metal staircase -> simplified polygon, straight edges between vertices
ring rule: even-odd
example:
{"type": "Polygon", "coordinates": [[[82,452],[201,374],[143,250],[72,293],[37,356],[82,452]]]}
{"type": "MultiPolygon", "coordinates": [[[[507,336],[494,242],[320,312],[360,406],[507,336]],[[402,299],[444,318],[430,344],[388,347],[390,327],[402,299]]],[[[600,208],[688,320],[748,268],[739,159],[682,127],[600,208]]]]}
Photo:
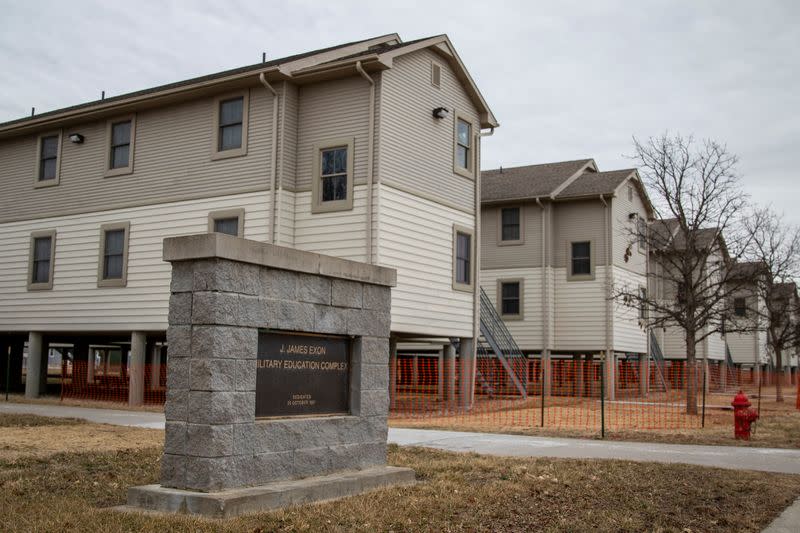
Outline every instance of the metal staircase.
{"type": "Polygon", "coordinates": [[[656,374],[660,380],[665,391],[669,390],[665,377],[666,363],[659,342],[654,332],[651,328],[649,331],[650,343],[650,357],[654,360],[657,371],[656,374]]]}
{"type": "MultiPolygon", "coordinates": [[[[513,386],[522,398],[527,398],[527,358],[522,352],[514,340],[493,304],[481,286],[480,293],[480,336],[477,349],[478,357],[495,357],[501,364],[513,386]],[[522,365],[512,365],[513,359],[522,360],[526,363],[522,365]]],[[[478,380],[482,387],[486,386],[494,392],[492,385],[485,380],[484,376],[478,373],[478,380]]]]}

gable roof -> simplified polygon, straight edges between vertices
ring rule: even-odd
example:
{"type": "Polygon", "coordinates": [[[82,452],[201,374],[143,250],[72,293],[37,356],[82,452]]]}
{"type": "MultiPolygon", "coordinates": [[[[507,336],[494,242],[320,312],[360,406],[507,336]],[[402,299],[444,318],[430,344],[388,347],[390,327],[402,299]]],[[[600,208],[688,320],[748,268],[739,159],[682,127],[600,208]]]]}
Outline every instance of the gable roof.
{"type": "Polygon", "coordinates": [[[628,179],[631,175],[636,173],[636,169],[624,169],[612,171],[584,173],[557,194],[556,198],[561,199],[585,197],[596,197],[602,194],[607,195],[613,194],[622,183],[628,179]]]}
{"type": "Polygon", "coordinates": [[[578,176],[588,169],[597,170],[593,159],[582,159],[578,160],[487,170],[481,172],[481,202],[495,202],[537,198],[549,196],[558,190],[560,186],[570,179],[578,176]]]}
{"type": "Polygon", "coordinates": [[[424,38],[404,43],[396,33],[337,45],[250,65],[93,101],[0,123],[0,138],[7,137],[47,127],[62,126],[81,121],[101,118],[135,109],[139,106],[155,105],[159,102],[166,103],[170,99],[185,98],[186,92],[205,90],[209,87],[221,88],[236,84],[253,83],[254,76],[263,73],[270,81],[298,78],[311,80],[322,71],[339,72],[355,74],[355,64],[362,60],[365,69],[372,71],[390,68],[393,56],[429,46],[442,52],[442,46],[448,49],[450,62],[481,113],[481,127],[495,127],[499,125],[446,35],[424,38]]]}

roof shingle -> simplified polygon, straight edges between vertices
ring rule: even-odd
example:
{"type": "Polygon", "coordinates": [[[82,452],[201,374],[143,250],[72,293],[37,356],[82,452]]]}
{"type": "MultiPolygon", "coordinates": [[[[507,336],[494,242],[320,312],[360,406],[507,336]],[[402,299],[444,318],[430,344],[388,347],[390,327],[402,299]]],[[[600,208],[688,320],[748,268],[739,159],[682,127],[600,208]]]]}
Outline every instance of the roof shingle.
{"type": "Polygon", "coordinates": [[[482,171],[481,200],[486,201],[519,200],[518,199],[548,196],[553,192],[566,180],[574,175],[594,160],[591,159],[579,160],[497,169],[482,171]]]}
{"type": "Polygon", "coordinates": [[[613,194],[619,185],[635,172],[634,168],[603,172],[593,172],[585,173],[580,176],[557,195],[558,199],[574,198],[592,196],[598,196],[601,194],[613,194]]]}

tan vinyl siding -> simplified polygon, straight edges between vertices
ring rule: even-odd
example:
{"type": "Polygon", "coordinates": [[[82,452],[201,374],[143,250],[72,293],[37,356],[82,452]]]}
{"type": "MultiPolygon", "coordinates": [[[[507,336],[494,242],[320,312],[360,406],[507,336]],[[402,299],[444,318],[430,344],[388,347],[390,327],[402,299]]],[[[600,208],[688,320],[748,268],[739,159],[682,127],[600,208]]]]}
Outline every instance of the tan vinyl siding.
{"type": "Polygon", "coordinates": [[[382,234],[380,248],[381,265],[397,269],[397,287],[392,289],[392,331],[425,335],[472,337],[473,328],[472,311],[473,293],[453,290],[452,249],[453,223],[470,228],[475,227],[472,216],[384,185],[380,189],[381,200],[380,223],[382,234]]]}
{"type": "Polygon", "coordinates": [[[275,215],[279,221],[279,225],[277,232],[276,244],[289,247],[294,247],[295,239],[295,212],[296,194],[288,190],[284,190],[280,192],[280,200],[277,207],[278,211],[275,215]]]}
{"type": "Polygon", "coordinates": [[[83,213],[126,206],[193,198],[211,197],[224,194],[267,189],[269,185],[269,161],[271,157],[272,97],[263,88],[250,88],[249,109],[249,134],[247,156],[211,161],[214,129],[214,98],[205,98],[165,107],[141,111],[136,114],[134,173],[119,176],[105,177],[109,145],[106,120],[70,127],[69,131],[84,134],[85,143],[71,144],[65,137],[62,149],[60,181],[59,185],[33,190],[33,178],[36,167],[36,135],[0,143],[0,222],[75,213],[83,213]]]}
{"type": "Polygon", "coordinates": [[[296,85],[286,82],[281,85],[281,98],[279,118],[279,156],[278,175],[282,177],[282,187],[290,189],[296,188],[298,123],[299,103],[299,91],[296,85]]]}
{"type": "MultiPolygon", "coordinates": [[[[380,147],[379,165],[381,180],[390,183],[394,182],[406,190],[418,191],[427,197],[444,201],[470,211],[474,211],[474,183],[472,179],[457,175],[454,171],[454,128],[456,113],[473,123],[473,133],[479,132],[479,117],[473,105],[449,66],[430,50],[422,50],[394,59],[393,68],[383,72],[381,77],[380,128],[380,147]],[[431,60],[438,60],[442,65],[440,89],[430,85],[431,60]],[[449,111],[448,118],[436,119],[431,116],[435,107],[446,107],[449,111]]],[[[473,138],[472,155],[478,149],[473,138]]]]}
{"type": "Polygon", "coordinates": [[[613,243],[612,254],[612,264],[634,272],[645,273],[647,256],[644,250],[640,250],[638,244],[635,239],[636,221],[628,218],[631,213],[637,213],[642,220],[646,220],[647,211],[638,190],[631,179],[620,186],[615,197],[611,199],[612,217],[612,239],[613,243]],[[631,246],[631,252],[628,263],[624,260],[626,249],[631,246]],[[628,200],[628,187],[633,187],[633,202],[628,200]]]}
{"type": "Polygon", "coordinates": [[[309,251],[357,261],[365,261],[365,251],[366,233],[365,229],[366,215],[366,187],[362,185],[354,188],[354,206],[352,210],[327,213],[311,214],[311,192],[300,192],[295,195],[295,218],[294,247],[301,250],[309,251]]]}
{"type": "Polygon", "coordinates": [[[504,269],[481,270],[481,285],[492,302],[497,302],[497,281],[506,279],[523,280],[522,294],[523,298],[522,304],[523,320],[505,321],[506,325],[519,347],[525,351],[539,351],[542,346],[542,281],[541,268],[510,268],[504,269]]]}
{"type": "Polygon", "coordinates": [[[242,208],[246,211],[244,237],[262,241],[266,239],[268,192],[262,192],[86,214],[0,224],[0,301],[0,331],[62,331],[162,330],[166,329],[171,266],[162,261],[163,238],[207,232],[209,212],[227,209],[242,208]],[[119,221],[130,221],[127,278],[127,288],[97,288],[100,225],[119,221]],[[52,291],[31,292],[26,290],[28,250],[31,231],[57,228],[57,252],[52,291]]]}
{"type": "Polygon", "coordinates": [[[606,305],[605,294],[605,267],[597,266],[595,279],[590,281],[572,282],[566,281],[566,268],[554,268],[555,288],[555,306],[554,325],[555,335],[554,350],[601,350],[605,348],[605,309],[606,305]]]}
{"type": "Polygon", "coordinates": [[[300,87],[299,92],[296,189],[309,190],[312,184],[313,162],[315,157],[314,146],[332,139],[355,138],[353,175],[355,184],[362,184],[366,182],[367,166],[367,147],[369,116],[369,85],[362,77],[351,77],[345,79],[323,82],[300,87]]]}
{"type": "MultiPolygon", "coordinates": [[[[553,227],[555,236],[553,254],[554,261],[553,266],[558,267],[566,267],[568,260],[568,247],[571,242],[592,241],[592,253],[594,260],[594,267],[605,264],[605,253],[604,224],[603,220],[604,210],[603,204],[598,200],[587,200],[554,204],[553,227]]],[[[600,281],[599,274],[595,274],[595,278],[600,281]]]]}
{"type": "MultiPolygon", "coordinates": [[[[613,313],[613,328],[614,350],[621,352],[647,353],[647,334],[644,324],[640,324],[638,306],[633,307],[625,305],[621,302],[615,301],[612,307],[613,313]]],[[[627,291],[637,292],[640,287],[645,287],[647,283],[646,277],[640,274],[636,274],[621,268],[613,267],[614,283],[615,288],[625,287],[627,291]]]]}
{"type": "Polygon", "coordinates": [[[751,365],[757,363],[759,356],[757,353],[756,346],[758,340],[755,333],[750,332],[748,333],[730,333],[726,336],[733,361],[738,364],[751,365]]]}
{"type": "Polygon", "coordinates": [[[498,206],[491,206],[483,207],[481,211],[481,242],[482,250],[481,263],[483,269],[534,267],[541,267],[542,247],[542,222],[541,209],[535,204],[514,204],[521,207],[522,222],[521,229],[525,240],[520,244],[499,245],[499,227],[500,222],[499,213],[502,207],[498,206]]]}

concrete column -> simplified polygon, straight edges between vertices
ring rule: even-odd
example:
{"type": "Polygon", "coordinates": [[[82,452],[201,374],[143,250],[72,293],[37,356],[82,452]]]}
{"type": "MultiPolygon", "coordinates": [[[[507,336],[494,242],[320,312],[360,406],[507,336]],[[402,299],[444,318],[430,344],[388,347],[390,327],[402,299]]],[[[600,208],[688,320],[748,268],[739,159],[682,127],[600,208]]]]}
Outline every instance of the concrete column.
{"type": "Polygon", "coordinates": [[[582,361],[583,355],[573,355],[573,368],[574,374],[573,378],[574,386],[574,394],[577,398],[583,396],[584,386],[584,365],[582,361]]]}
{"type": "Polygon", "coordinates": [[[97,350],[93,349],[89,349],[89,354],[87,370],[87,381],[90,385],[94,382],[95,366],[96,362],[97,350]]]}
{"type": "Polygon", "coordinates": [[[144,394],[144,372],[146,349],[146,334],[142,332],[132,332],[131,337],[131,359],[129,371],[129,405],[136,406],[143,404],[144,394]]]}
{"type": "MultiPolygon", "coordinates": [[[[38,332],[30,332],[28,342],[28,351],[26,377],[25,396],[29,398],[36,398],[40,396],[41,392],[41,378],[43,362],[43,341],[42,334],[38,332]]],[[[47,363],[44,363],[45,368],[47,363]]]]}
{"type": "Polygon", "coordinates": [[[473,338],[460,338],[460,406],[464,409],[469,409],[473,406],[474,397],[475,355],[476,345],[473,338]]]}
{"type": "Polygon", "coordinates": [[[390,409],[394,409],[396,405],[397,375],[397,342],[396,338],[391,338],[390,341],[389,368],[389,381],[390,409]]]}
{"type": "Polygon", "coordinates": [[[161,357],[161,348],[154,345],[152,348],[152,352],[150,379],[150,390],[157,390],[160,385],[161,357]]]}
{"type": "Polygon", "coordinates": [[[647,398],[649,394],[650,366],[649,354],[641,354],[639,360],[639,378],[640,396],[643,398],[647,398]]]}
{"type": "Polygon", "coordinates": [[[416,354],[412,358],[412,372],[411,383],[413,387],[417,387],[419,384],[419,358],[416,354]]]}
{"type": "Polygon", "coordinates": [[[607,350],[605,354],[605,379],[606,399],[610,400],[614,400],[616,395],[616,354],[611,350],[607,350]]]}
{"type": "Polygon", "coordinates": [[[541,361],[542,367],[542,394],[545,396],[549,396],[551,392],[552,375],[551,360],[551,354],[549,349],[545,349],[542,353],[541,361]]]}
{"type": "Polygon", "coordinates": [[[444,362],[444,350],[439,350],[438,354],[437,365],[437,396],[440,402],[442,402],[445,400],[444,395],[444,383],[445,379],[444,362]]]}
{"type": "Polygon", "coordinates": [[[444,390],[444,395],[448,404],[452,404],[456,396],[456,358],[455,349],[452,344],[449,344],[444,347],[444,352],[443,356],[444,360],[444,379],[445,383],[444,390]]]}

